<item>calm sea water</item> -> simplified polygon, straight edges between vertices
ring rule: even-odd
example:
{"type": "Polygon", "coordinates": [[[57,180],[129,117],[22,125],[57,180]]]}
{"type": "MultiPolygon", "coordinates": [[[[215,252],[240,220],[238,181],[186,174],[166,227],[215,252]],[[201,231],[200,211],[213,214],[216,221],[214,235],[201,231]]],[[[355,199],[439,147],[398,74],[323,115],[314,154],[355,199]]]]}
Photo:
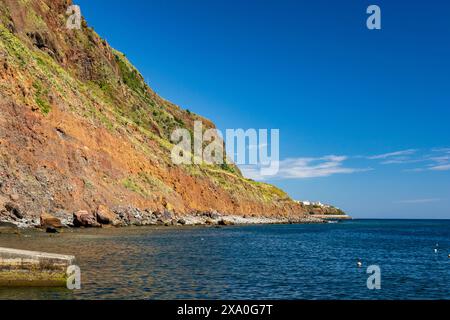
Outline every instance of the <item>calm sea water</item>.
{"type": "Polygon", "coordinates": [[[75,255],[82,272],[82,289],[78,291],[69,291],[65,289],[20,289],[0,288],[0,299],[450,299],[450,221],[388,220],[356,220],[334,224],[312,225],[280,225],[209,228],[204,227],[158,228],[153,227],[95,230],[70,231],[57,235],[49,235],[37,232],[29,232],[21,236],[0,235],[0,246],[75,255]],[[368,276],[365,269],[370,265],[378,265],[381,269],[381,290],[368,290],[366,283],[368,276]],[[358,257],[363,261],[363,268],[358,268],[356,264],[358,257]],[[438,254],[433,251],[438,242],[439,246],[438,254]]]}

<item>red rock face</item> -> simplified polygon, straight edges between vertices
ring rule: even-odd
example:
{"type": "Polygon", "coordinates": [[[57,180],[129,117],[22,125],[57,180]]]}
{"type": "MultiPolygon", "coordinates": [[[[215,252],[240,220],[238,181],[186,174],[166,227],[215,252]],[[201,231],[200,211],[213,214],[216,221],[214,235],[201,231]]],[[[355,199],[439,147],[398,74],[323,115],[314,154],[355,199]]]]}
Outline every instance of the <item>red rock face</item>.
{"type": "Polygon", "coordinates": [[[87,211],[82,210],[75,213],[74,214],[74,225],[77,227],[101,227],[101,224],[97,222],[95,215],[87,211]]]}
{"type": "MultiPolygon", "coordinates": [[[[76,212],[75,217],[81,225],[93,225],[98,222],[96,216],[77,213],[81,208],[95,213],[101,203],[110,208],[127,205],[142,209],[162,212],[168,208],[178,215],[200,211],[207,212],[215,210],[223,213],[242,215],[246,214],[293,217],[303,216],[306,212],[300,205],[290,200],[286,194],[274,187],[245,179],[236,167],[226,170],[218,166],[175,166],[170,159],[170,133],[177,127],[192,128],[195,120],[202,120],[205,128],[213,128],[214,124],[161,98],[145,84],[142,77],[121,54],[115,51],[84,22],[81,30],[73,31],[65,29],[65,12],[71,1],[57,0],[30,0],[26,6],[15,0],[0,0],[0,207],[11,201],[11,195],[15,195],[15,204],[26,217],[39,217],[41,212],[62,212],[69,216],[76,212]]],[[[103,216],[104,209],[100,214],[106,221],[112,217],[103,216]]]]}

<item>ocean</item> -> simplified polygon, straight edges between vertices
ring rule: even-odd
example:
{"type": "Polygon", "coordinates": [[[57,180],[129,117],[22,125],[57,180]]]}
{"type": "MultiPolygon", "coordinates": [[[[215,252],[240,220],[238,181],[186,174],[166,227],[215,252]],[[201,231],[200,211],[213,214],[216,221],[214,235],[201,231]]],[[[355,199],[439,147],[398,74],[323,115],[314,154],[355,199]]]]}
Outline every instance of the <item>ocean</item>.
{"type": "Polygon", "coordinates": [[[0,299],[315,299],[450,299],[450,220],[353,220],[332,224],[278,225],[233,226],[229,227],[146,227],[115,228],[96,230],[70,230],[54,235],[28,230],[20,235],[0,235],[0,246],[22,249],[75,255],[81,271],[81,290],[72,291],[64,288],[0,288],[0,299]],[[378,266],[379,289],[369,289],[367,283],[371,274],[367,273],[368,266],[378,266]]]}

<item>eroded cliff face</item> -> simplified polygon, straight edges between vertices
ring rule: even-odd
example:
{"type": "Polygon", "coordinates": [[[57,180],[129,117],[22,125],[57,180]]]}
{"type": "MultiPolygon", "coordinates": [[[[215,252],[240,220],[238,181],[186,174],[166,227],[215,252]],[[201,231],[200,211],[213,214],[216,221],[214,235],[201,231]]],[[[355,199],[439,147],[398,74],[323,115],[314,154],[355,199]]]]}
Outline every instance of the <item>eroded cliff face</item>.
{"type": "Polygon", "coordinates": [[[128,206],[155,211],[169,210],[179,215],[200,211],[217,211],[228,214],[302,217],[306,211],[276,187],[244,178],[236,166],[211,166],[207,165],[177,166],[172,163],[170,156],[171,147],[170,134],[177,127],[192,129],[194,121],[202,121],[205,127],[215,127],[210,121],[183,109],[161,98],[145,84],[143,78],[122,53],[115,51],[83,21],[81,30],[66,29],[66,11],[71,2],[67,0],[0,0],[0,211],[0,218],[17,216],[38,217],[43,212],[71,215],[76,210],[94,210],[101,204],[111,207],[128,206]]]}

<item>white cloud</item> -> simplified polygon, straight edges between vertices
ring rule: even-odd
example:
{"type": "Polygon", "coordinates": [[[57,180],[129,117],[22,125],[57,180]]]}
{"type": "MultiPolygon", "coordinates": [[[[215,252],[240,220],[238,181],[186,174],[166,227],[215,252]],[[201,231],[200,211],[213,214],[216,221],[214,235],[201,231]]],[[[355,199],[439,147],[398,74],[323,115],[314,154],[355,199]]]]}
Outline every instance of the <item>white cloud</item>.
{"type": "Polygon", "coordinates": [[[433,148],[432,151],[435,152],[446,153],[450,154],[450,148],[446,147],[442,148],[433,148]]]}
{"type": "Polygon", "coordinates": [[[404,172],[422,172],[428,170],[424,168],[414,168],[412,169],[407,169],[401,170],[404,172]]]}
{"type": "Polygon", "coordinates": [[[403,164],[416,163],[428,161],[425,159],[412,159],[405,157],[397,157],[399,158],[395,158],[383,161],[383,162],[380,163],[384,165],[395,164],[403,164]]]}
{"type": "MultiPolygon", "coordinates": [[[[424,171],[446,171],[450,170],[450,148],[441,148],[439,149],[432,149],[433,154],[425,155],[420,159],[416,159],[415,163],[416,162],[423,162],[427,163],[422,167],[413,169],[406,170],[409,171],[421,172],[424,171]]],[[[414,162],[414,159],[410,160],[414,162]]]]}
{"type": "Polygon", "coordinates": [[[402,156],[415,154],[418,150],[416,149],[406,149],[408,150],[404,150],[387,153],[376,155],[371,156],[367,157],[367,158],[371,160],[382,159],[386,159],[388,158],[402,156]]]}
{"type": "Polygon", "coordinates": [[[262,177],[259,173],[259,168],[252,166],[242,166],[241,169],[245,176],[257,180],[263,180],[268,178],[289,179],[301,179],[310,178],[325,177],[337,174],[348,174],[373,170],[370,168],[356,168],[344,166],[344,162],[349,157],[345,156],[327,155],[329,156],[314,158],[310,157],[306,158],[290,158],[284,160],[279,163],[279,171],[275,176],[267,177],[262,177]]]}
{"type": "Polygon", "coordinates": [[[408,172],[450,171],[450,148],[434,148],[425,153],[420,154],[418,149],[408,149],[387,153],[369,156],[365,155],[353,156],[345,156],[329,155],[321,157],[310,157],[288,158],[277,163],[279,168],[278,173],[271,176],[264,176],[260,174],[261,166],[240,166],[241,170],[245,176],[256,180],[279,179],[300,179],[326,177],[338,174],[349,174],[373,170],[370,166],[371,162],[368,160],[380,160],[378,164],[386,165],[395,164],[406,166],[400,170],[408,172]],[[346,164],[351,160],[361,163],[356,167],[346,164]],[[417,164],[417,168],[405,167],[408,165],[417,164]]]}
{"type": "Polygon", "coordinates": [[[432,157],[428,158],[428,160],[435,162],[438,164],[445,164],[450,162],[450,155],[442,155],[444,156],[432,157]]]}
{"type": "Polygon", "coordinates": [[[430,167],[429,170],[436,171],[445,171],[450,170],[450,164],[444,164],[446,165],[442,165],[434,166],[430,167]]]}
{"type": "Polygon", "coordinates": [[[427,154],[417,155],[418,149],[411,149],[399,151],[383,154],[367,157],[367,159],[382,159],[383,161],[379,163],[385,165],[396,164],[404,164],[423,163],[422,167],[415,168],[411,168],[403,169],[403,171],[408,172],[440,171],[445,171],[450,170],[450,148],[434,148],[427,154]]]}

